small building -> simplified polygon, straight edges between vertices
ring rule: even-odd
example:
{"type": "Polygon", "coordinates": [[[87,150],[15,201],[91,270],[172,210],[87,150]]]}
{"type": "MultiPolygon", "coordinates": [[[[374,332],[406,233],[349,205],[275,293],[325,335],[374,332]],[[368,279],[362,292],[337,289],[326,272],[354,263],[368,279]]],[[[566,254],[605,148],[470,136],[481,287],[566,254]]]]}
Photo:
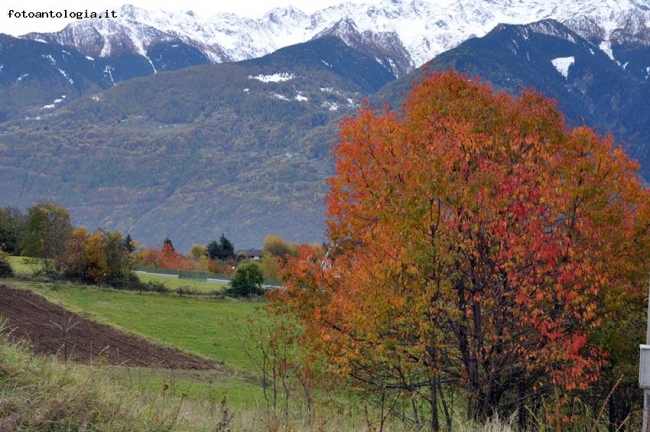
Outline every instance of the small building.
{"type": "Polygon", "coordinates": [[[243,250],[237,250],[235,253],[236,258],[238,261],[247,260],[260,260],[263,255],[263,251],[259,249],[247,249],[243,250]]]}

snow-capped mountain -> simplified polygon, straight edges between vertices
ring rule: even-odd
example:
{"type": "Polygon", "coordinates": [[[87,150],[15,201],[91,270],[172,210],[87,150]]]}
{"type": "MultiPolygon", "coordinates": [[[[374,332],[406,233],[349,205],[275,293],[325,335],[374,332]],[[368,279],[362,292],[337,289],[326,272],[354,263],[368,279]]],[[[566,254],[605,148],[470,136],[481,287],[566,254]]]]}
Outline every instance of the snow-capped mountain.
{"type": "Polygon", "coordinates": [[[483,36],[499,24],[524,24],[546,19],[556,19],[586,39],[596,43],[603,51],[611,53],[612,45],[626,41],[650,46],[650,0],[452,0],[433,2],[426,0],[384,0],[378,5],[344,3],[326,8],[309,15],[293,7],[273,9],[258,19],[243,18],[233,14],[220,14],[204,19],[191,12],[148,11],[125,4],[119,11],[117,19],[97,19],[77,21],[58,33],[43,34],[31,33],[27,37],[74,46],[86,55],[107,57],[128,51],[150,58],[151,48],[161,43],[172,44],[182,43],[198,49],[212,62],[236,61],[259,57],[286,46],[306,41],[324,34],[335,34],[352,46],[371,54],[398,77],[425,63],[440,53],[453,48],[469,38],[483,36]]]}

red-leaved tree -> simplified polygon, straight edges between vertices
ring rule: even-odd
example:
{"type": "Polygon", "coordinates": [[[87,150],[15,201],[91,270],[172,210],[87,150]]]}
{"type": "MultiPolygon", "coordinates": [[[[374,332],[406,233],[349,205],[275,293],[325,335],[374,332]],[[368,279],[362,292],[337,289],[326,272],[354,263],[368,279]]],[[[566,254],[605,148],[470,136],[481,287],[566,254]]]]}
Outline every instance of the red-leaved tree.
{"type": "Polygon", "coordinates": [[[555,104],[532,90],[517,96],[493,92],[489,86],[453,72],[428,74],[413,88],[400,114],[363,106],[355,116],[343,121],[335,150],[336,174],[329,180],[328,233],[335,258],[322,263],[306,248],[290,263],[287,290],[276,294],[276,304],[285,312],[295,315],[306,328],[305,346],[322,357],[334,372],[350,378],[357,388],[378,396],[387,409],[416,426],[439,430],[442,416],[451,429],[451,397],[459,394],[466,403],[468,417],[480,420],[519,411],[520,425],[526,426],[526,414],[550,389],[561,396],[594,383],[608,351],[589,342],[591,335],[608,317],[616,297],[642,298],[649,261],[650,196],[637,174],[638,167],[609,136],[602,137],[587,127],[568,128],[555,104]]]}

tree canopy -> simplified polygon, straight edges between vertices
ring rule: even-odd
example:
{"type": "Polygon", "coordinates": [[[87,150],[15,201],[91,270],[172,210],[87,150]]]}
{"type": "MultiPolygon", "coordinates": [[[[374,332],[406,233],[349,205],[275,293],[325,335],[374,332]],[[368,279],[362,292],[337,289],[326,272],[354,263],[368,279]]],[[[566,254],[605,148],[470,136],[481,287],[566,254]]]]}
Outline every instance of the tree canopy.
{"type": "Polygon", "coordinates": [[[0,208],[0,250],[12,254],[18,252],[20,249],[20,243],[21,239],[24,234],[25,216],[18,208],[6,207],[4,208],[0,208]]]}
{"type": "Polygon", "coordinates": [[[263,246],[263,253],[268,254],[274,257],[281,257],[283,258],[291,254],[291,247],[281,236],[269,234],[265,238],[263,246]]]}
{"type": "Polygon", "coordinates": [[[264,277],[261,268],[255,262],[248,262],[238,266],[235,273],[230,282],[227,290],[227,294],[242,297],[246,297],[258,295],[262,295],[264,291],[263,285],[264,281],[264,277]]]}
{"type": "Polygon", "coordinates": [[[119,288],[126,288],[138,286],[138,278],[131,272],[132,258],[124,239],[119,232],[106,232],[101,229],[89,234],[85,227],[76,227],[66,245],[65,254],[61,266],[64,274],[68,279],[101,285],[107,284],[119,288]]]}
{"type": "Polygon", "coordinates": [[[231,259],[235,257],[234,250],[234,246],[230,240],[226,238],[224,234],[222,234],[219,241],[215,240],[211,241],[207,246],[206,245],[208,254],[211,259],[217,259],[224,260],[231,259]]]}
{"type": "Polygon", "coordinates": [[[65,207],[48,201],[39,201],[27,210],[25,234],[23,239],[22,252],[26,256],[42,258],[45,265],[45,270],[50,272],[51,268],[50,262],[53,261],[55,269],[59,270],[64,256],[65,246],[72,234],[73,228],[70,218],[70,213],[65,207]]]}
{"type": "Polygon", "coordinates": [[[517,96],[493,92],[489,85],[452,72],[426,74],[414,87],[400,114],[365,106],[341,124],[339,144],[335,147],[336,173],[329,181],[327,235],[336,249],[336,259],[321,263],[307,247],[289,264],[288,290],[276,293],[276,307],[299,318],[307,332],[303,342],[335,372],[352,380],[355,387],[377,396],[397,415],[419,426],[439,430],[442,414],[451,428],[450,396],[461,393],[467,400],[467,416],[480,420],[519,411],[519,423],[525,427],[527,411],[553,388],[564,393],[585,388],[596,380],[609,350],[593,343],[593,333],[620,311],[621,299],[639,301],[644,297],[649,260],[650,196],[637,174],[638,164],[629,158],[610,135],[602,137],[589,127],[568,128],[554,103],[530,89],[517,96]]]}

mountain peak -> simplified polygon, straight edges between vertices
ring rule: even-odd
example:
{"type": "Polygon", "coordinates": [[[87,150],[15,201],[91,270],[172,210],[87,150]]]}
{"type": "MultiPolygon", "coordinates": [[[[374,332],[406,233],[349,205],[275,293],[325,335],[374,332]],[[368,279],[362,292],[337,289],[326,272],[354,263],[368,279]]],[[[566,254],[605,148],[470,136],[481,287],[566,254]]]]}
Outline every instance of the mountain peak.
{"type": "Polygon", "coordinates": [[[133,19],[135,20],[137,12],[142,9],[140,9],[130,4],[125,4],[119,8],[119,14],[118,14],[121,18],[123,17],[133,19]]]}
{"type": "Polygon", "coordinates": [[[338,21],[330,28],[326,29],[320,33],[315,36],[313,39],[328,35],[336,36],[342,39],[347,43],[346,39],[348,35],[355,34],[359,34],[357,26],[353,19],[346,17],[338,21]]]}
{"type": "Polygon", "coordinates": [[[289,6],[284,8],[275,8],[271,10],[264,15],[262,19],[270,22],[277,25],[285,25],[289,26],[296,25],[302,25],[300,24],[309,18],[305,13],[298,9],[292,6],[289,6]]]}

